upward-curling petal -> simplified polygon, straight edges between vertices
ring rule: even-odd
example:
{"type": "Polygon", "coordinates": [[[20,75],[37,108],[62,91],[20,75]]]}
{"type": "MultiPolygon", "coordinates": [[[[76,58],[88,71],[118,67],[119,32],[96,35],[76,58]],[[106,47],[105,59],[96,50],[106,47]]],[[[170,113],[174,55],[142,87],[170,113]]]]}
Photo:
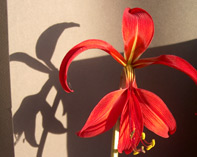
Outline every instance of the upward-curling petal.
{"type": "Polygon", "coordinates": [[[140,57],[145,50],[146,50],[150,43],[153,37],[154,31],[154,24],[151,16],[144,10],[140,8],[133,8],[135,9],[126,8],[123,15],[122,28],[123,36],[125,48],[125,54],[126,60],[130,63],[140,57]]]}
{"type": "Polygon", "coordinates": [[[122,65],[125,66],[126,64],[126,62],[122,55],[115,49],[109,44],[107,42],[100,40],[94,39],[90,39],[92,40],[87,40],[80,43],[71,49],[66,55],[62,61],[60,68],[59,75],[59,79],[62,86],[66,92],[72,92],[74,91],[70,89],[67,83],[67,73],[69,66],[74,58],[79,54],[84,51],[90,49],[100,49],[106,52],[111,55],[114,59],[122,65]]]}

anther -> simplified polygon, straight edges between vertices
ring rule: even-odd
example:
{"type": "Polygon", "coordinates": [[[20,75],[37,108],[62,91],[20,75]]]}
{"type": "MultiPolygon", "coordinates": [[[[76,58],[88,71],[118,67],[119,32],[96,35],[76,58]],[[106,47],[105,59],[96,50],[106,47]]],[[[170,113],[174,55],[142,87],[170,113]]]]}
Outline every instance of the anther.
{"type": "Polygon", "coordinates": [[[153,138],[152,141],[150,145],[148,146],[147,146],[146,150],[149,150],[155,146],[155,140],[153,138]]]}
{"type": "Polygon", "coordinates": [[[138,151],[135,151],[134,150],[133,155],[137,155],[141,152],[138,151]]]}
{"type": "Polygon", "coordinates": [[[142,134],[141,139],[144,140],[145,140],[145,133],[143,131],[142,134]]]}
{"type": "Polygon", "coordinates": [[[155,146],[155,139],[152,139],[151,143],[150,143],[145,140],[145,133],[143,131],[141,137],[142,141],[141,141],[143,145],[146,147],[146,150],[149,150],[155,146]],[[144,142],[146,142],[144,143],[144,142]],[[146,144],[145,144],[146,143],[146,144]]]}
{"type": "Polygon", "coordinates": [[[143,145],[141,148],[141,152],[143,153],[147,153],[146,152],[143,145]]]}
{"type": "Polygon", "coordinates": [[[144,146],[141,146],[141,149],[134,150],[133,155],[138,155],[140,152],[145,153],[145,151],[144,146]]]}
{"type": "MultiPolygon", "coordinates": [[[[152,141],[150,143],[145,140],[146,135],[145,134],[143,131],[141,137],[141,143],[145,146],[141,146],[141,148],[139,149],[134,148],[133,153],[133,155],[138,155],[140,152],[145,153],[146,153],[145,149],[145,147],[147,151],[154,147],[155,145],[155,139],[152,139],[152,141]]],[[[130,137],[131,138],[132,138],[135,132],[135,129],[131,132],[130,137]]]]}

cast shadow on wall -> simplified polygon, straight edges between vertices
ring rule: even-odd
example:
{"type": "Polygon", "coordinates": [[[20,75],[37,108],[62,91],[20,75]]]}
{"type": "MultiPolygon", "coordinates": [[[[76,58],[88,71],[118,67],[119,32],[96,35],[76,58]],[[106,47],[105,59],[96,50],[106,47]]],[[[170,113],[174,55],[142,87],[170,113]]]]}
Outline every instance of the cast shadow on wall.
{"type": "MultiPolygon", "coordinates": [[[[59,23],[52,26],[45,30],[40,36],[37,42],[36,47],[36,55],[37,59],[34,58],[23,52],[17,52],[11,55],[10,56],[10,61],[18,61],[24,63],[31,68],[49,75],[49,78],[41,88],[39,92],[33,95],[30,95],[24,98],[19,108],[13,117],[14,130],[15,140],[15,146],[20,139],[23,132],[26,140],[32,147],[38,147],[37,155],[38,157],[42,156],[43,151],[48,132],[49,133],[60,134],[68,132],[66,127],[65,129],[63,125],[56,117],[55,119],[55,114],[60,101],[62,101],[66,105],[65,101],[64,92],[60,86],[58,79],[58,70],[51,61],[57,42],[60,36],[64,30],[73,27],[79,27],[79,24],[75,23],[63,23],[59,23]],[[42,116],[42,122],[43,130],[39,144],[37,142],[35,138],[35,127],[36,115],[40,112],[42,116]],[[57,90],[57,94],[54,99],[53,104],[50,105],[46,100],[47,96],[52,88],[53,86],[57,90]],[[41,63],[42,60],[45,64],[41,63]]],[[[67,111],[64,105],[63,116],[67,111]]]]}
{"type": "MultiPolygon", "coordinates": [[[[101,157],[110,157],[111,142],[111,130],[97,137],[85,139],[77,137],[75,132],[81,129],[87,119],[88,115],[101,98],[108,93],[119,88],[119,79],[122,68],[119,64],[114,61],[111,56],[107,56],[73,62],[70,67],[68,76],[70,81],[75,92],[71,94],[64,92],[59,83],[58,73],[58,69],[54,67],[50,60],[53,54],[56,43],[59,36],[64,29],[69,27],[78,26],[77,24],[71,24],[65,23],[53,26],[45,31],[40,37],[36,46],[36,52],[37,58],[45,62],[48,67],[44,65],[38,60],[31,57],[24,53],[15,53],[9,57],[11,61],[17,61],[25,63],[31,68],[49,74],[49,78],[38,93],[24,98],[19,109],[14,115],[13,119],[14,123],[14,134],[17,135],[18,141],[23,132],[28,143],[33,147],[38,147],[37,157],[41,157],[48,132],[56,134],[67,133],[67,145],[68,157],[101,157]],[[38,145],[35,140],[35,120],[37,112],[41,112],[43,119],[43,126],[44,130],[38,145]],[[63,102],[63,114],[67,113],[67,128],[63,127],[62,123],[58,120],[54,116],[60,100],[63,102]],[[53,85],[56,89],[57,93],[52,107],[46,102],[46,98],[53,85]]],[[[146,130],[147,138],[151,140],[151,137],[156,139],[156,146],[146,154],[142,154],[139,156],[187,156],[195,152],[195,138],[193,138],[197,131],[196,125],[197,119],[195,115],[196,110],[196,88],[194,83],[184,74],[171,68],[160,65],[154,65],[141,69],[137,69],[136,74],[139,87],[152,91],[162,98],[172,112],[177,122],[177,132],[168,139],[161,138],[146,130]]],[[[181,57],[187,60],[196,68],[197,54],[194,52],[197,48],[197,40],[185,42],[172,45],[153,48],[148,49],[143,56],[146,57],[156,56],[164,54],[173,54],[181,57]]],[[[127,156],[121,153],[120,157],[127,156]]]]}

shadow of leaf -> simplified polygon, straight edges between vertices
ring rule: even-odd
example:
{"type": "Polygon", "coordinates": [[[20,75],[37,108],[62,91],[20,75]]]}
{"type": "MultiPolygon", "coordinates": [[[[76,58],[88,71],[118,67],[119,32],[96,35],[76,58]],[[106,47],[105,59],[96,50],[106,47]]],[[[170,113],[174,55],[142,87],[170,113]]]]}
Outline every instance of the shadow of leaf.
{"type": "Polygon", "coordinates": [[[23,100],[20,107],[15,114],[13,118],[14,132],[14,133],[16,136],[16,141],[15,143],[16,145],[21,136],[23,132],[25,133],[25,137],[27,141],[31,146],[35,147],[39,146],[38,145],[35,138],[35,122],[36,116],[40,109],[40,105],[39,107],[40,102],[38,102],[38,98],[39,96],[37,93],[36,95],[32,95],[25,98],[23,100]]]}
{"type": "Polygon", "coordinates": [[[46,73],[50,73],[50,71],[48,67],[47,67],[39,61],[25,53],[21,52],[17,52],[15,53],[10,55],[10,61],[17,61],[21,62],[25,64],[31,68],[32,68],[41,72],[46,73]]]}
{"type": "Polygon", "coordinates": [[[33,95],[30,95],[24,98],[19,108],[13,116],[14,132],[16,139],[15,146],[24,132],[25,138],[30,145],[34,147],[38,147],[37,156],[42,156],[43,151],[48,132],[56,134],[61,134],[67,132],[67,130],[59,120],[55,116],[56,111],[60,101],[60,99],[63,103],[63,113],[64,115],[67,111],[65,103],[65,95],[63,98],[62,95],[63,89],[61,88],[58,77],[58,69],[54,66],[52,62],[50,61],[52,57],[58,40],[63,31],[67,28],[79,26],[79,24],[70,22],[71,23],[63,23],[55,24],[44,31],[40,36],[37,42],[36,47],[36,55],[39,60],[35,59],[27,54],[22,52],[17,52],[11,55],[10,56],[10,61],[17,61],[21,62],[34,69],[41,72],[49,74],[49,78],[38,93],[33,95]],[[42,116],[42,125],[44,129],[42,133],[40,141],[38,146],[35,136],[35,128],[36,116],[40,112],[42,116]],[[47,96],[53,86],[58,92],[51,107],[46,100],[47,96]],[[44,64],[40,61],[43,61],[46,63],[44,64]]]}
{"type": "Polygon", "coordinates": [[[75,27],[79,27],[79,24],[71,22],[72,23],[68,23],[64,22],[66,23],[59,23],[52,26],[45,30],[40,36],[37,42],[36,47],[36,55],[38,59],[40,59],[46,63],[49,63],[54,52],[57,42],[57,41],[59,38],[59,37],[66,28],[75,27]]]}
{"type": "Polygon", "coordinates": [[[54,114],[53,109],[49,104],[45,102],[45,104],[44,102],[41,109],[41,113],[43,118],[43,122],[42,124],[44,129],[45,129],[49,132],[56,134],[61,134],[66,132],[67,130],[58,119],[56,119],[54,114]]]}
{"type": "Polygon", "coordinates": [[[65,133],[67,130],[58,119],[56,119],[53,111],[49,104],[43,99],[41,99],[42,97],[40,93],[34,95],[28,96],[23,100],[20,107],[15,114],[13,118],[14,129],[14,133],[16,136],[16,140],[15,145],[20,138],[23,132],[24,132],[25,136],[25,138],[30,145],[34,147],[38,147],[35,136],[35,126],[36,114],[37,116],[38,112],[41,112],[43,119],[43,128],[47,130],[49,132],[57,134],[65,133]]]}

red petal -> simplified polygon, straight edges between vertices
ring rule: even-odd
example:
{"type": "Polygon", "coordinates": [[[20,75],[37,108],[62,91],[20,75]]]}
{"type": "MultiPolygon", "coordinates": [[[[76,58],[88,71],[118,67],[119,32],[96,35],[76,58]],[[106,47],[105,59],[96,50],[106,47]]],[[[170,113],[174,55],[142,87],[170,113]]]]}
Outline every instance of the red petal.
{"type": "Polygon", "coordinates": [[[137,95],[139,96],[139,100],[141,100],[141,106],[142,112],[144,119],[144,124],[147,128],[155,133],[160,136],[166,138],[170,135],[167,134],[173,134],[176,130],[176,122],[173,116],[169,110],[166,105],[158,96],[153,93],[152,92],[141,89],[137,89],[137,95]]]}
{"type": "Polygon", "coordinates": [[[193,79],[193,80],[197,85],[197,70],[189,63],[185,60],[177,56],[171,55],[162,55],[158,57],[148,58],[142,59],[135,62],[134,66],[135,68],[139,68],[147,66],[153,64],[161,64],[166,65],[179,70],[183,72],[193,79]]]}
{"type": "Polygon", "coordinates": [[[108,53],[117,61],[124,66],[126,65],[126,62],[122,55],[109,44],[107,42],[100,40],[93,39],[91,40],[87,40],[80,43],[71,49],[66,55],[62,61],[60,68],[59,74],[59,78],[62,86],[65,90],[65,91],[70,92],[74,92],[68,87],[67,80],[67,74],[68,68],[72,61],[77,55],[86,50],[91,49],[95,49],[95,48],[103,50],[108,53]]]}
{"type": "Polygon", "coordinates": [[[127,60],[130,63],[140,57],[145,50],[146,50],[152,39],[154,32],[154,24],[152,18],[145,10],[139,8],[129,9],[131,8],[126,8],[123,15],[122,29],[124,42],[125,46],[125,55],[127,60]]]}
{"type": "Polygon", "coordinates": [[[122,151],[125,151],[126,154],[132,153],[133,149],[136,149],[138,144],[139,144],[141,136],[143,129],[143,122],[142,115],[139,102],[134,93],[135,92],[128,92],[128,96],[129,98],[128,102],[124,107],[121,115],[120,126],[119,138],[118,149],[119,153],[122,153],[122,151]]]}
{"type": "Polygon", "coordinates": [[[122,89],[110,93],[103,97],[93,110],[90,115],[87,121],[81,131],[80,131],[76,134],[81,137],[92,137],[102,133],[112,128],[115,124],[122,111],[122,109],[125,104],[127,100],[127,93],[125,90],[127,89],[122,89]]]}

